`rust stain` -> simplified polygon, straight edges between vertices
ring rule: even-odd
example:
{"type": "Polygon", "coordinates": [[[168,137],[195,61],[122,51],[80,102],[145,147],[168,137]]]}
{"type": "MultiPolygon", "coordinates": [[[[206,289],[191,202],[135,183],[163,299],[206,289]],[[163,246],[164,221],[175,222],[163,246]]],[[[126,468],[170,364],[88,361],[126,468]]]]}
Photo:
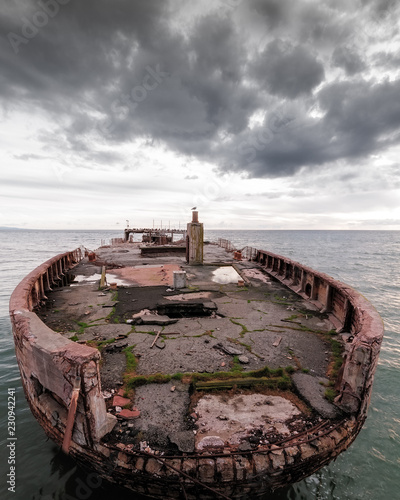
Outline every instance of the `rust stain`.
{"type": "Polygon", "coordinates": [[[173,272],[181,270],[180,266],[175,264],[167,264],[154,267],[126,267],[118,269],[114,269],[113,273],[125,280],[130,281],[142,286],[159,286],[164,285],[169,286],[173,286],[173,272]]]}

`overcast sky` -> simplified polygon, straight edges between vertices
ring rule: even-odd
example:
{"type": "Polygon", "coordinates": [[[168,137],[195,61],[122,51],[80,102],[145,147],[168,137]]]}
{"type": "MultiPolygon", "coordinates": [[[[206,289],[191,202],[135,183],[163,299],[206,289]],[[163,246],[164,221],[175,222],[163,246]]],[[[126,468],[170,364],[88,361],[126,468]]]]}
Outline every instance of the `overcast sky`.
{"type": "Polygon", "coordinates": [[[0,77],[0,136],[1,188],[0,227],[118,229],[128,220],[134,226],[186,223],[195,205],[206,228],[252,229],[400,229],[400,64],[399,1],[385,0],[199,0],[192,2],[181,0],[1,0],[0,77]]]}

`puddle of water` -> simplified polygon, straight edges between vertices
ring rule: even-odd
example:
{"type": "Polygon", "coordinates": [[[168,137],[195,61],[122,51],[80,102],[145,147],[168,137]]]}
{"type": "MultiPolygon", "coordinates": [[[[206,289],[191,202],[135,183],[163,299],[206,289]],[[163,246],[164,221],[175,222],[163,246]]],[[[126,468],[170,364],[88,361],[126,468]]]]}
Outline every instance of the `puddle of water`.
{"type": "Polygon", "coordinates": [[[74,282],[78,282],[76,283],[71,283],[70,286],[78,286],[78,284],[83,282],[85,283],[92,284],[101,279],[101,274],[97,273],[89,276],[81,275],[76,275],[74,278],[74,282]]]}
{"type": "Polygon", "coordinates": [[[231,266],[223,266],[216,269],[213,273],[212,281],[220,284],[235,283],[242,279],[235,269],[231,266]]]}
{"type": "MultiPolygon", "coordinates": [[[[101,280],[101,274],[96,273],[90,276],[78,275],[73,278],[78,283],[71,283],[70,286],[78,286],[79,283],[93,284],[101,280]]],[[[108,286],[111,283],[117,283],[117,286],[129,286],[130,283],[120,278],[113,274],[108,274],[107,272],[106,277],[108,286]]]]}
{"type": "Polygon", "coordinates": [[[123,279],[122,279],[116,275],[107,273],[106,276],[107,284],[110,285],[110,283],[116,283],[118,287],[119,286],[130,286],[133,284],[132,283],[123,279]]]}

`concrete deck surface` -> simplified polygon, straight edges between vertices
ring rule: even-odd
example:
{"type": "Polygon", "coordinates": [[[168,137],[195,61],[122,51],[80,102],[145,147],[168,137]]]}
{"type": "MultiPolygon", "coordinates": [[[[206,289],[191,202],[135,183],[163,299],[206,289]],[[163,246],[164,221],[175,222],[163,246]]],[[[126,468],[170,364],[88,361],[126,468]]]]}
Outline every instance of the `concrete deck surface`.
{"type": "Polygon", "coordinates": [[[113,404],[113,394],[128,395],[124,410],[135,410],[135,418],[121,418],[113,433],[134,446],[146,443],[151,449],[163,452],[186,452],[230,446],[243,450],[296,433],[324,418],[335,418],[338,414],[337,408],[325,399],[324,393],[329,381],[327,376],[332,352],[326,333],[332,329],[332,324],[310,304],[267,275],[256,263],[232,260],[231,254],[213,244],[204,245],[204,266],[188,266],[182,256],[141,257],[139,245],[126,243],[96,250],[97,262],[82,261],[73,271],[77,281],[69,286],[50,293],[47,310],[41,313],[42,319],[53,329],[74,340],[99,346],[102,353],[101,377],[103,389],[110,411],[118,415],[124,409],[113,404]],[[293,388],[289,391],[276,391],[265,388],[236,388],[216,393],[197,391],[183,379],[156,384],[147,384],[130,391],[126,390],[127,368],[126,349],[133,353],[136,360],[135,372],[128,375],[177,374],[228,372],[236,368],[241,374],[266,367],[271,369],[292,367],[293,388]],[[156,313],[157,309],[179,303],[203,305],[216,309],[208,316],[168,318],[156,313]],[[238,286],[237,280],[226,283],[215,281],[216,269],[228,271],[232,265],[246,285],[238,286]],[[184,270],[187,274],[187,288],[173,291],[173,271],[184,270]],[[102,264],[107,264],[107,283],[118,283],[117,290],[99,290],[99,278],[102,264]]]}

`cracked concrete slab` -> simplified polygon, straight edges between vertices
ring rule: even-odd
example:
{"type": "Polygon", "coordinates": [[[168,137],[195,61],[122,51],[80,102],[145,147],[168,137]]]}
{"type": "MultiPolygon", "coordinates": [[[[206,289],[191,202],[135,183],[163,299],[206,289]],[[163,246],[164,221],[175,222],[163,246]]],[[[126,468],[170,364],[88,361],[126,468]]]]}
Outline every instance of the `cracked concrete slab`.
{"type": "Polygon", "coordinates": [[[324,396],[329,380],[322,377],[314,377],[305,373],[297,373],[293,375],[293,381],[298,391],[309,404],[324,418],[336,418],[339,414],[338,408],[328,402],[324,396]]]}

